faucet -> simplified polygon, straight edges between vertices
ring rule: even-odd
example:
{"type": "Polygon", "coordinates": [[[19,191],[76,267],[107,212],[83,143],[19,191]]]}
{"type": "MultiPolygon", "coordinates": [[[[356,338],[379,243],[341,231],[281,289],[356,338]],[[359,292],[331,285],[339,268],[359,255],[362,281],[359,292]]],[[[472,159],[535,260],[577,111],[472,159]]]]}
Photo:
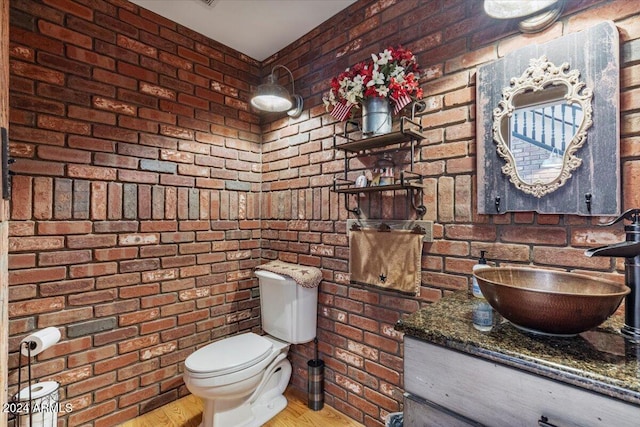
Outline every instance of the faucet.
{"type": "Polygon", "coordinates": [[[625,298],[625,323],[621,330],[622,335],[628,340],[638,343],[640,340],[640,209],[634,208],[626,211],[618,217],[610,222],[600,225],[603,226],[611,226],[625,219],[632,222],[624,227],[626,238],[624,242],[609,245],[586,250],[585,255],[589,257],[596,256],[600,256],[621,257],[625,258],[625,284],[629,287],[631,291],[625,298]]]}

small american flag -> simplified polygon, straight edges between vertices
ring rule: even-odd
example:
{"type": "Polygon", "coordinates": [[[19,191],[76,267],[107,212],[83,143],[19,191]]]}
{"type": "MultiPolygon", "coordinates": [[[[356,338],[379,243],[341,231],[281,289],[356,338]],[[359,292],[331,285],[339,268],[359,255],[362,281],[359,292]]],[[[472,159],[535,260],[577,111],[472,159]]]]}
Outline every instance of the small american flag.
{"type": "Polygon", "coordinates": [[[401,96],[397,99],[395,101],[394,111],[394,115],[397,115],[399,111],[411,102],[411,98],[410,96],[405,94],[401,96]]]}
{"type": "Polygon", "coordinates": [[[351,109],[353,105],[347,102],[341,102],[336,104],[330,114],[331,116],[340,121],[341,121],[345,120],[348,116],[351,109]]]}

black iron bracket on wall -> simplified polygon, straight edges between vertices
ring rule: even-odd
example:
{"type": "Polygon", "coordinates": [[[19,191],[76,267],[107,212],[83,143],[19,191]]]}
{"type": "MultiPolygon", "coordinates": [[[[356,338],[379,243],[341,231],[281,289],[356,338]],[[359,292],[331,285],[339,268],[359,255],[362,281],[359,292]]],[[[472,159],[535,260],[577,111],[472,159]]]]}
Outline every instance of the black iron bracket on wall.
{"type": "Polygon", "coordinates": [[[0,130],[1,141],[2,159],[1,169],[2,189],[2,198],[7,201],[11,196],[11,175],[13,175],[13,172],[9,170],[9,165],[15,162],[15,159],[9,158],[9,150],[8,129],[3,126],[0,130]]]}

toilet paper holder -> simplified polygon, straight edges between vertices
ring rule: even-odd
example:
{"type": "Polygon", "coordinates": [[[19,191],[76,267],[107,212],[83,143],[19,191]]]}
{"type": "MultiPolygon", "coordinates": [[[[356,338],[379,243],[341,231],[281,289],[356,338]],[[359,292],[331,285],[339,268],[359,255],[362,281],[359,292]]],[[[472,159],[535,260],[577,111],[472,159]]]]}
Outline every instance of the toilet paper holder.
{"type": "Polygon", "coordinates": [[[33,403],[32,388],[33,388],[32,367],[32,358],[38,354],[54,345],[59,341],[61,336],[59,330],[54,327],[49,327],[36,332],[24,338],[20,343],[18,362],[18,392],[11,398],[15,406],[9,407],[17,410],[11,414],[15,416],[17,426],[21,425],[20,420],[22,413],[22,409],[27,409],[29,418],[29,427],[33,427],[33,411],[31,407],[33,403]],[[28,405],[22,405],[20,399],[23,388],[22,378],[23,364],[23,356],[27,357],[27,369],[28,405]]]}

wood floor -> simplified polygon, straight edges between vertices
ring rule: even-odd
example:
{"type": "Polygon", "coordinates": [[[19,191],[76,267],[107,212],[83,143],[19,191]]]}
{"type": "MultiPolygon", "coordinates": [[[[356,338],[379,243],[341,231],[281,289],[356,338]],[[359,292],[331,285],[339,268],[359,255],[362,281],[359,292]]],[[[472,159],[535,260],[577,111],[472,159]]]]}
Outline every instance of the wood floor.
{"type": "MultiPolygon", "coordinates": [[[[284,393],[288,400],[288,407],[263,426],[268,427],[362,427],[362,424],[355,422],[327,405],[320,411],[313,411],[308,408],[306,402],[306,396],[291,387],[284,393]]],[[[121,425],[121,427],[197,427],[201,421],[202,407],[202,401],[193,395],[189,395],[121,425]]]]}

